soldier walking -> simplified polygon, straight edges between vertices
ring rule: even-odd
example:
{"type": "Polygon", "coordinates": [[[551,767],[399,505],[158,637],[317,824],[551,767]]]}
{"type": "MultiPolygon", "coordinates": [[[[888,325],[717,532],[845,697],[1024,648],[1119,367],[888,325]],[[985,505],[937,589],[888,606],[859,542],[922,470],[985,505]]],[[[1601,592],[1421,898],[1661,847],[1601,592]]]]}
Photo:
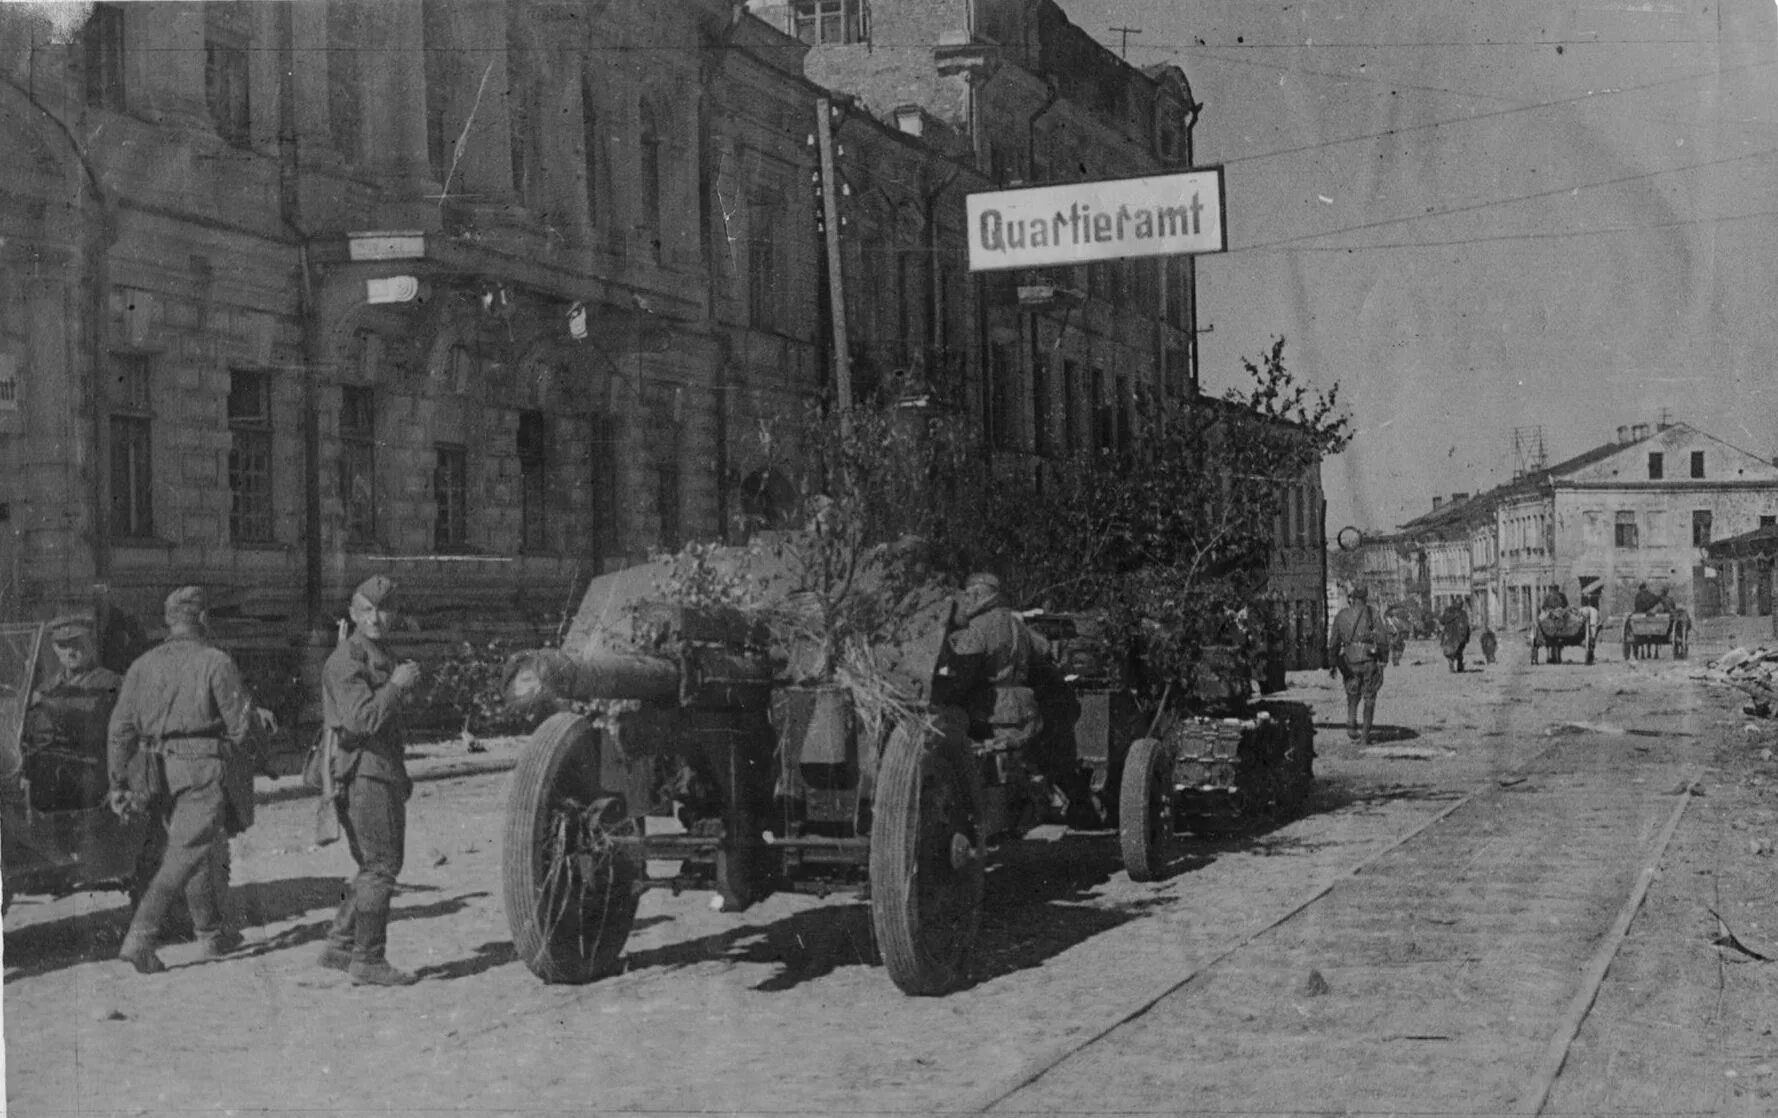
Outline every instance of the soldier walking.
{"type": "Polygon", "coordinates": [[[330,760],[337,794],[335,808],[358,870],[334,919],[318,961],[321,966],[348,972],[354,985],[400,986],[413,984],[418,977],[389,965],[385,953],[391,900],[405,855],[405,805],[413,787],[405,768],[400,712],[402,697],[420,679],[414,661],[395,662],[381,645],[393,621],[396,584],[385,576],[374,576],[356,587],[349,609],[353,631],[330,655],[323,670],[322,705],[326,728],[337,731],[337,747],[330,760]]]}
{"type": "Polygon", "coordinates": [[[1360,584],[1349,591],[1349,604],[1338,613],[1329,631],[1329,672],[1342,678],[1347,699],[1347,730],[1349,738],[1368,744],[1372,733],[1376,700],[1383,682],[1387,634],[1369,603],[1367,588],[1360,584]],[[1358,715],[1361,699],[1363,706],[1363,730],[1359,730],[1358,715]]]}
{"type": "Polygon", "coordinates": [[[203,954],[214,958],[238,947],[242,939],[225,918],[229,836],[252,824],[252,738],[258,717],[231,657],[207,641],[204,591],[190,585],[173,592],[166,600],[164,618],[169,631],[166,640],[137,659],[125,673],[108,726],[108,767],[111,807],[121,815],[138,809],[153,812],[165,828],[165,850],[139,904],[118,955],[143,974],[166,969],[155,950],[159,929],[174,899],[183,892],[203,954]]]}

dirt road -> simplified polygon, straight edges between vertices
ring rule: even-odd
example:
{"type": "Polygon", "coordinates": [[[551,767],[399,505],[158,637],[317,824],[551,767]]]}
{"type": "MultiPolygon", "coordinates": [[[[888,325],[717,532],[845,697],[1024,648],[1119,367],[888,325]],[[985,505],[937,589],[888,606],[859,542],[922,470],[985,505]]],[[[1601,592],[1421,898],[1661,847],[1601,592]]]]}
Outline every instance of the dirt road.
{"type": "MultiPolygon", "coordinates": [[[[20,902],[5,919],[7,1094],[15,1114],[364,1113],[1045,1113],[1768,1113],[1778,1054],[1770,965],[1716,945],[1716,911],[1755,952],[1778,925],[1769,887],[1778,818],[1759,751],[1773,733],[1748,734],[1735,693],[1706,688],[1669,660],[1532,667],[1516,645],[1495,665],[1454,676],[1424,643],[1388,676],[1381,707],[1388,738],[1365,751],[1331,726],[1340,704],[1325,676],[1292,677],[1323,723],[1312,810],[1269,832],[1183,843],[1175,874],[1155,886],[1130,883],[1108,836],[1059,835],[1012,850],[991,874],[983,940],[971,986],[942,999],[904,998],[869,960],[868,913],[850,898],[777,895],[738,915],[710,911],[707,895],[647,894],[622,976],[586,987],[541,987],[513,957],[497,894],[501,778],[486,775],[420,786],[390,954],[427,977],[409,990],[362,990],[311,963],[348,859],[305,846],[311,802],[273,804],[236,848],[237,899],[251,916],[248,951],[220,963],[194,963],[188,946],[166,949],[170,974],[140,978],[109,960],[126,915],[116,895],[20,902]]],[[[1706,624],[1693,663],[1733,644],[1738,634],[1706,624]]]]}

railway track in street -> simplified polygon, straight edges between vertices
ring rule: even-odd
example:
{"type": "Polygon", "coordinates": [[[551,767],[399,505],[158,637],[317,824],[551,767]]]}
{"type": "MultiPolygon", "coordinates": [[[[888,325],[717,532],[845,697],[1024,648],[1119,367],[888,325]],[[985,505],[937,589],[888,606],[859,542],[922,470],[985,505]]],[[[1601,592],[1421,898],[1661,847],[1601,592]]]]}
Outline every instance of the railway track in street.
{"type": "Polygon", "coordinates": [[[1403,835],[1313,888],[1269,923],[1241,934],[1202,964],[1090,1033],[1044,1054],[968,1099],[967,1111],[992,1113],[1143,1112],[1162,1105],[1169,1113],[1343,1113],[1540,1114],[1686,810],[1701,769],[1684,751],[1641,746],[1622,728],[1600,727],[1607,732],[1567,734],[1462,795],[1403,835]]]}

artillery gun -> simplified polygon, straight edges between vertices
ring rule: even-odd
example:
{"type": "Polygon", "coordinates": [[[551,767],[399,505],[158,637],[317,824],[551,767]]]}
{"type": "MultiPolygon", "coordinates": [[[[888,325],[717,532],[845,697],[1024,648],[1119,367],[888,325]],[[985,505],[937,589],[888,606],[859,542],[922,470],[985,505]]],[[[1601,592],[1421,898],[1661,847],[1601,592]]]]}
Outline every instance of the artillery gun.
{"type": "MultiPolygon", "coordinates": [[[[1002,751],[967,737],[967,719],[943,692],[946,637],[956,623],[949,595],[928,587],[872,651],[881,674],[907,701],[888,715],[839,685],[796,685],[796,650],[779,647],[739,615],[667,604],[657,586],[668,567],[656,562],[597,578],[590,585],[561,649],[520,654],[507,666],[507,701],[528,710],[553,710],[528,742],[512,779],[503,844],[503,895],[517,954],[545,982],[586,982],[616,971],[643,890],[714,883],[724,909],[741,909],[777,888],[837,889],[867,881],[878,948],[892,981],[910,995],[942,993],[961,982],[979,925],[985,862],[992,847],[1051,817],[1055,782],[1031,759],[1058,753],[1070,765],[1070,727],[1057,722],[1059,748],[1002,751]],[[678,874],[650,880],[648,861],[678,861],[678,874]],[[650,811],[672,804],[676,830],[650,811]]],[[[790,601],[796,590],[788,572],[734,552],[716,559],[743,568],[756,595],[790,601]]],[[[1066,714],[1071,703],[1058,673],[1041,673],[1033,685],[1045,710],[1066,714]]]]}
{"type": "Polygon", "coordinates": [[[1153,625],[1127,654],[1115,649],[1103,620],[1091,615],[1051,614],[1032,618],[1033,627],[1048,636],[1076,691],[1081,713],[1074,726],[1079,756],[1092,768],[1091,787],[1105,821],[1117,828],[1126,869],[1133,881],[1152,881],[1164,874],[1174,840],[1181,831],[1210,832],[1236,829],[1259,817],[1282,817],[1300,810],[1313,784],[1313,719],[1309,707],[1295,702],[1254,699],[1253,675],[1258,674],[1262,694],[1282,688],[1284,649],[1276,640],[1206,646],[1175,672],[1159,666],[1178,659],[1156,654],[1166,635],[1153,625]]]}

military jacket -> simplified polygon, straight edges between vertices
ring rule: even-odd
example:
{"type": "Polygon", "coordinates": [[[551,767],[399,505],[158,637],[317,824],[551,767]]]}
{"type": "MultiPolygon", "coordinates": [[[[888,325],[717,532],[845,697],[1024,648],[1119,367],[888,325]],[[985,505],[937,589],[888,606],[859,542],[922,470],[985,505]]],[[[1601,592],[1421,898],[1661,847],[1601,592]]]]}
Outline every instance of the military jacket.
{"type": "Polygon", "coordinates": [[[1035,720],[1039,711],[1030,685],[1031,657],[1048,653],[1047,641],[1033,632],[1014,611],[1003,605],[995,605],[969,618],[966,626],[949,635],[951,662],[956,665],[955,692],[973,721],[1013,727],[1035,720]]]}
{"type": "Polygon", "coordinates": [[[396,662],[378,643],[355,631],[330,654],[323,669],[322,707],[325,725],[341,732],[334,763],[334,777],[341,781],[358,777],[409,786],[404,760],[405,746],[400,714],[401,690],[389,682],[396,662]]]}
{"type": "Polygon", "coordinates": [[[83,751],[90,750],[96,755],[106,751],[110,716],[117,700],[121,679],[118,674],[102,667],[93,667],[71,676],[59,671],[37,691],[37,697],[27,718],[28,746],[54,745],[83,751]]]}

